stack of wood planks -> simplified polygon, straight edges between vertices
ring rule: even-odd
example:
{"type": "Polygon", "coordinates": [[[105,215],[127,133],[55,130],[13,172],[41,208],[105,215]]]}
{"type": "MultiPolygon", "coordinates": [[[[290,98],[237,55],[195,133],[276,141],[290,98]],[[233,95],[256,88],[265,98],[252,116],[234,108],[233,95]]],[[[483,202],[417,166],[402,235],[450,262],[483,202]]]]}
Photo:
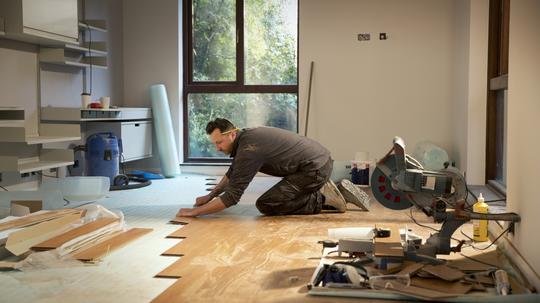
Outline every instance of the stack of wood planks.
{"type": "Polygon", "coordinates": [[[85,217],[87,210],[79,209],[62,209],[58,210],[36,212],[22,217],[9,218],[0,222],[0,269],[15,269],[20,267],[28,256],[34,252],[56,250],[59,256],[76,259],[87,262],[95,262],[100,260],[109,253],[148,233],[153,230],[146,228],[136,228],[126,229],[124,223],[120,218],[108,217],[101,217],[93,218],[85,217]]]}

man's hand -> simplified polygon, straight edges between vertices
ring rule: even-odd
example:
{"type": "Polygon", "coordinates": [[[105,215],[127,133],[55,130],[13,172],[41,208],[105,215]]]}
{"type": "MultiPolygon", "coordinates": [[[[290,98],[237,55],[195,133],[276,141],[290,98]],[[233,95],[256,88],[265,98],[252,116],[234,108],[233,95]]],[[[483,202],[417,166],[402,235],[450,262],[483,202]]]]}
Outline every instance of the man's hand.
{"type": "Polygon", "coordinates": [[[209,202],[201,206],[192,208],[181,208],[176,215],[180,217],[193,217],[198,216],[205,215],[218,212],[226,208],[225,204],[222,202],[221,198],[217,197],[218,198],[213,199],[209,202]]]}
{"type": "Polygon", "coordinates": [[[212,198],[209,194],[207,195],[201,196],[196,198],[196,202],[195,202],[194,206],[197,207],[204,205],[213,199],[212,198]]]}
{"type": "Polygon", "coordinates": [[[194,217],[198,215],[197,210],[196,208],[181,208],[176,215],[178,217],[194,217]]]}

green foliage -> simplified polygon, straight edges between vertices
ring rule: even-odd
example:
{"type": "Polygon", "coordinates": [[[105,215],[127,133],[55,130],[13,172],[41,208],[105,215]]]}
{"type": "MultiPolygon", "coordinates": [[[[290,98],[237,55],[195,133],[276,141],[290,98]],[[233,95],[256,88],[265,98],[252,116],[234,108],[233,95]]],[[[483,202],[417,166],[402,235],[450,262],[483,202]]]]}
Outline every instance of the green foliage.
{"type": "MultiPolygon", "coordinates": [[[[280,85],[297,83],[297,45],[296,30],[292,34],[284,19],[284,8],[291,8],[287,4],[294,0],[245,0],[245,74],[246,84],[280,85]]],[[[188,99],[189,142],[190,157],[209,157],[224,156],[215,152],[215,148],[209,141],[205,131],[206,123],[217,117],[227,118],[239,127],[251,127],[263,125],[279,127],[297,132],[297,94],[226,94],[206,93],[204,94],[189,94],[188,99]]],[[[195,0],[193,6],[194,38],[193,75],[194,81],[236,81],[235,19],[235,0],[195,0]]]]}

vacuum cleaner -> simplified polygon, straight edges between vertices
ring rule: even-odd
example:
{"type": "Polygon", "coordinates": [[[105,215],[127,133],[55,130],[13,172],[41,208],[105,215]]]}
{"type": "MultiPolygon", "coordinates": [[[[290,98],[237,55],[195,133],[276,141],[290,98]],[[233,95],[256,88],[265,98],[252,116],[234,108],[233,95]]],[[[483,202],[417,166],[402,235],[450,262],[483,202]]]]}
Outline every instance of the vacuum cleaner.
{"type": "Polygon", "coordinates": [[[151,184],[150,180],[145,178],[144,174],[120,174],[120,159],[122,152],[122,146],[121,141],[112,132],[103,132],[90,135],[87,137],[86,144],[74,147],[74,152],[85,152],[85,176],[104,176],[110,178],[110,191],[140,188],[145,187],[151,184]],[[130,181],[136,182],[130,185],[130,181]]]}

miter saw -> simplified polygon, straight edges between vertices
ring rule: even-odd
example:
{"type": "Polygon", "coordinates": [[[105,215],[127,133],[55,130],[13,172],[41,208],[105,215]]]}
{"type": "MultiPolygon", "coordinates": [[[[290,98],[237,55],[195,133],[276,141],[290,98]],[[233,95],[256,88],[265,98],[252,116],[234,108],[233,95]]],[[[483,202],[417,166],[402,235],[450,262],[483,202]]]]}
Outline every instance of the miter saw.
{"type": "Polygon", "coordinates": [[[421,256],[435,260],[436,254],[447,254],[460,251],[463,241],[451,248],[451,238],[454,232],[463,224],[472,219],[510,221],[512,225],[520,220],[520,216],[514,213],[494,214],[484,214],[472,212],[466,203],[467,189],[464,177],[457,169],[446,164],[444,169],[435,171],[425,170],[418,161],[405,153],[405,143],[399,136],[393,139],[393,147],[384,158],[378,162],[371,179],[371,186],[374,197],[385,207],[396,210],[401,210],[416,206],[421,209],[428,216],[433,216],[435,223],[442,223],[441,229],[427,239],[426,243],[419,246],[405,248],[407,257],[417,259],[421,256]]]}

